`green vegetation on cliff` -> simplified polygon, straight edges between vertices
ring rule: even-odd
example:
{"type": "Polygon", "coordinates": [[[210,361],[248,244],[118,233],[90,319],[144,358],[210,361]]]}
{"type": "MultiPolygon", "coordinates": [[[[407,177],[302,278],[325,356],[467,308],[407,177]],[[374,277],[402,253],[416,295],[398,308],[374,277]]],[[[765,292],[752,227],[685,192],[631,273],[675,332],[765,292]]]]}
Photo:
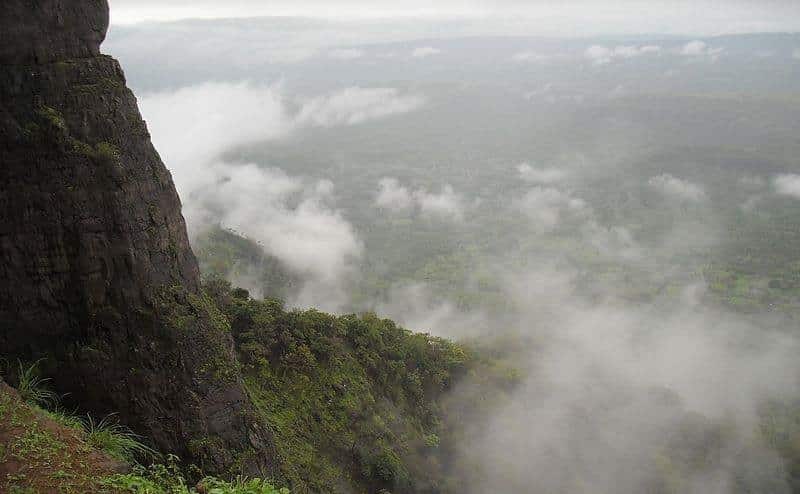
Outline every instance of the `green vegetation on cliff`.
{"type": "MultiPolygon", "coordinates": [[[[415,334],[373,314],[335,316],[316,311],[289,311],[276,299],[257,300],[221,279],[210,279],[201,295],[188,295],[178,288],[163,290],[156,307],[180,347],[184,331],[202,332],[207,341],[222,342],[196,353],[200,370],[195,378],[212,386],[241,378],[255,416],[248,421],[265,425],[275,444],[276,483],[240,477],[231,469],[230,484],[205,475],[218,459],[211,457],[217,437],[196,435],[186,447],[200,463],[186,466],[176,457],[167,455],[165,464],[144,444],[149,438],[136,436],[112,417],[101,420],[76,417],[59,409],[57,396],[48,389],[49,381],[41,376],[37,365],[13,367],[6,373],[30,401],[22,406],[8,406],[15,392],[5,391],[0,409],[0,428],[12,428],[18,436],[3,442],[0,465],[12,465],[4,481],[21,489],[46,484],[56,492],[123,492],[135,494],[189,494],[196,493],[265,494],[282,493],[274,485],[289,485],[294,493],[377,492],[432,493],[460,491],[464,466],[455,467],[461,442],[482,423],[517,383],[518,375],[511,366],[471,348],[424,334],[415,334]],[[229,368],[222,357],[233,350],[223,343],[231,337],[235,345],[236,368],[229,368]],[[97,469],[83,460],[98,457],[97,469]],[[156,460],[151,468],[139,467],[137,461],[146,464],[156,460]],[[21,440],[29,441],[22,450],[15,445],[21,440]],[[463,383],[458,393],[450,392],[463,383]],[[64,433],[69,440],[58,440],[64,433]]],[[[258,449],[235,451],[231,464],[243,466],[258,449]]]]}
{"type": "Polygon", "coordinates": [[[467,432],[466,425],[447,412],[446,393],[461,382],[471,381],[477,371],[485,381],[464,394],[457,406],[487,416],[493,399],[469,401],[479,393],[500,397],[516,384],[516,374],[507,367],[484,359],[476,351],[444,339],[411,332],[373,314],[334,316],[316,311],[286,311],[279,300],[252,300],[244,289],[232,289],[228,283],[216,280],[208,283],[206,288],[229,319],[249,396],[272,430],[283,477],[296,493],[349,491],[364,492],[455,492],[450,461],[455,458],[458,439],[467,432]]]}

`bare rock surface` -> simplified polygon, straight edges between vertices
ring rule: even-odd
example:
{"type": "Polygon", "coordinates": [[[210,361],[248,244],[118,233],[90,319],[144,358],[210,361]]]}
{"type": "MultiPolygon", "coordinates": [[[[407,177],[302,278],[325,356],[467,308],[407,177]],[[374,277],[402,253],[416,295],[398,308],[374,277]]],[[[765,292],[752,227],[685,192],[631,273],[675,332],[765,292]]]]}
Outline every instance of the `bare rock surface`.
{"type": "Polygon", "coordinates": [[[272,464],[269,433],[254,417],[243,387],[227,323],[200,290],[198,266],[189,244],[180,203],[170,174],[158,156],[118,62],[98,51],[108,26],[107,0],[5,0],[0,17],[0,356],[9,361],[45,358],[46,371],[69,402],[100,416],[111,412],[166,452],[174,452],[212,472],[223,472],[237,466],[250,473],[268,473],[272,464]]]}

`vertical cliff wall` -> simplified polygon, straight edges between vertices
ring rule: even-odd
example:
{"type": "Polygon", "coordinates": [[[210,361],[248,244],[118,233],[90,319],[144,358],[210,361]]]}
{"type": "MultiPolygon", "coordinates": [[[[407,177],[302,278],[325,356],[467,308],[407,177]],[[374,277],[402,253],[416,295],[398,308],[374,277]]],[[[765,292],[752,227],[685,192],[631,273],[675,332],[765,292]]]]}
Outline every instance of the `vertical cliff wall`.
{"type": "Polygon", "coordinates": [[[218,473],[241,463],[250,471],[269,468],[269,434],[251,417],[226,322],[200,292],[198,268],[189,245],[179,200],[170,175],[151,144],[148,132],[118,62],[98,52],[109,22],[107,0],[4,0],[0,15],[0,356],[9,360],[42,358],[60,393],[70,393],[67,399],[96,414],[118,412],[122,420],[153,440],[163,451],[173,451],[218,473]]]}

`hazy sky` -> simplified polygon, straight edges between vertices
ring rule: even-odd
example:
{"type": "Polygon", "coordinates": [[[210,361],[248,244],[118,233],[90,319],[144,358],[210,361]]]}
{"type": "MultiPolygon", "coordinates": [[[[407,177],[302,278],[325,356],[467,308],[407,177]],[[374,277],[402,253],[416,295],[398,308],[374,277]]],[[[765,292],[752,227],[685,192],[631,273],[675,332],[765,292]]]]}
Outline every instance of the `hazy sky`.
{"type": "Polygon", "coordinates": [[[422,0],[292,0],[232,0],[225,2],[214,0],[111,0],[113,22],[122,24],[150,20],[161,21],[188,18],[247,17],[260,16],[306,16],[351,19],[418,16],[437,17],[463,16],[490,19],[512,19],[530,23],[532,34],[556,34],[573,35],[607,33],[612,34],[652,33],[695,34],[714,34],[761,31],[800,31],[800,0],[568,0],[556,2],[551,0],[422,0]]]}

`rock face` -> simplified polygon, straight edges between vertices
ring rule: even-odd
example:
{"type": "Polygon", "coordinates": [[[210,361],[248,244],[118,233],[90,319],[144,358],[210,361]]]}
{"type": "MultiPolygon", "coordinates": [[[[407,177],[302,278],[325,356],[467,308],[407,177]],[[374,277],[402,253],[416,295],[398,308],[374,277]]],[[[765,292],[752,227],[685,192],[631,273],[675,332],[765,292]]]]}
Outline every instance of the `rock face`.
{"type": "Polygon", "coordinates": [[[152,440],[163,452],[174,452],[216,474],[239,466],[250,472],[270,473],[270,434],[254,418],[243,388],[227,323],[200,291],[198,266],[189,245],[179,200],[170,175],[156,152],[118,62],[98,52],[108,26],[107,0],[5,0],[0,15],[0,356],[8,360],[42,358],[60,393],[69,393],[68,400],[95,414],[119,413],[121,421],[152,440]]]}
{"type": "Polygon", "coordinates": [[[85,0],[81,1],[59,0],[36,0],[26,1],[8,0],[3,2],[3,11],[0,18],[3,29],[0,33],[0,61],[3,65],[12,64],[41,64],[65,59],[90,57],[99,55],[100,45],[105,37],[109,21],[109,12],[106,0],[85,0]]]}

